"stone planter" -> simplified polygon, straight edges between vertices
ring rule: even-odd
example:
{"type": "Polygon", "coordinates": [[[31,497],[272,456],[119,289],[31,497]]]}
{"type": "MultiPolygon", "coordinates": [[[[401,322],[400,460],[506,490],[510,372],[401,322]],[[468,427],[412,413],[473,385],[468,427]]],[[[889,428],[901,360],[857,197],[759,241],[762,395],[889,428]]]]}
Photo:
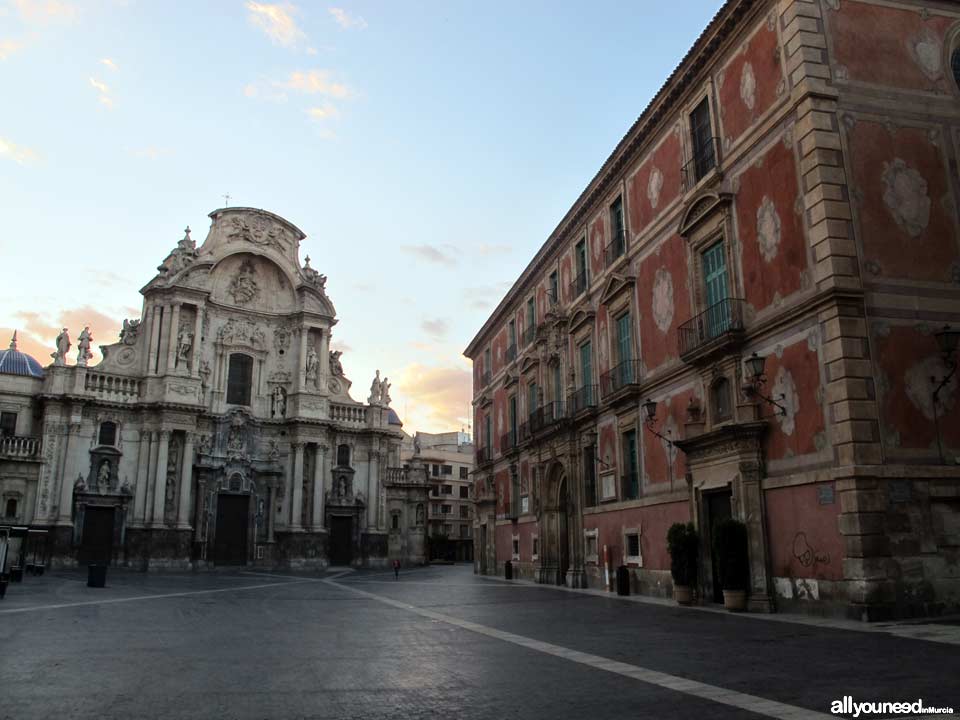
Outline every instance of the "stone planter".
{"type": "Polygon", "coordinates": [[[746,591],[742,590],[723,590],[724,606],[729,612],[741,612],[745,610],[746,606],[746,591]]]}
{"type": "Polygon", "coordinates": [[[691,605],[693,598],[692,586],[680,585],[674,585],[673,589],[674,591],[674,600],[680,605],[691,605]]]}

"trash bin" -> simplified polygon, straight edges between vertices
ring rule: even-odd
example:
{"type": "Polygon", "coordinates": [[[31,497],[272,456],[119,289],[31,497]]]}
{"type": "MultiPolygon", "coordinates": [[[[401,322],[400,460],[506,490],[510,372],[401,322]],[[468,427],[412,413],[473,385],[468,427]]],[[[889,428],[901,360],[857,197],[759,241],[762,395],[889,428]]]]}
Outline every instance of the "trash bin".
{"type": "Polygon", "coordinates": [[[504,566],[504,576],[506,580],[512,580],[512,574],[513,576],[512,567],[512,561],[505,561],[504,566]]]}
{"type": "Polygon", "coordinates": [[[621,596],[630,596],[630,589],[629,572],[626,566],[621,565],[617,567],[616,577],[617,594],[621,596]]]}
{"type": "Polygon", "coordinates": [[[105,588],[107,566],[103,564],[90,564],[88,567],[88,579],[87,586],[94,588],[105,588]]]}

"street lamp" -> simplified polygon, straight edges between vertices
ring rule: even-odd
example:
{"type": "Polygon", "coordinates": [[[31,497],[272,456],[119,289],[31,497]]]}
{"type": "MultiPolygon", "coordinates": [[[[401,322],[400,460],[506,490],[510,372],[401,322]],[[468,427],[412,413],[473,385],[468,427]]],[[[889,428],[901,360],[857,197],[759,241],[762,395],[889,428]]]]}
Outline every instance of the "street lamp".
{"type": "Polygon", "coordinates": [[[936,385],[933,391],[932,396],[935,428],[937,439],[939,456],[942,464],[946,464],[943,452],[942,443],[939,427],[938,407],[939,403],[939,394],[953,377],[957,369],[955,356],[960,338],[960,331],[951,329],[949,325],[944,325],[942,329],[934,333],[935,340],[942,355],[947,372],[943,378],[938,381],[935,376],[931,376],[931,383],[936,385]]]}
{"type": "Polygon", "coordinates": [[[649,398],[643,404],[644,411],[646,415],[645,425],[650,432],[657,437],[666,442],[672,447],[676,447],[675,443],[669,436],[672,432],[667,428],[666,435],[662,434],[655,429],[657,408],[658,403],[649,398]]]}
{"type": "Polygon", "coordinates": [[[781,416],[786,416],[787,410],[779,401],[785,400],[786,395],[782,393],[775,398],[764,395],[761,390],[767,379],[765,373],[766,357],[753,352],[745,361],[748,372],[747,384],[743,388],[745,392],[748,396],[755,396],[778,409],[781,416]]]}

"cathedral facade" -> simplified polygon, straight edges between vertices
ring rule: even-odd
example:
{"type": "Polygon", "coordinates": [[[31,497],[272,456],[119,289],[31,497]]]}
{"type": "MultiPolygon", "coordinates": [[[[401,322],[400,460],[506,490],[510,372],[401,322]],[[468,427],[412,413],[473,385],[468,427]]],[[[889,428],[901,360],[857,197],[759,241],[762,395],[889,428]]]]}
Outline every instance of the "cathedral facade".
{"type": "Polygon", "coordinates": [[[0,407],[5,422],[0,444],[1,523],[47,530],[46,562],[57,566],[103,561],[140,568],[251,564],[272,567],[377,566],[398,559],[405,563],[424,562],[428,476],[417,460],[400,466],[401,422],[390,406],[390,382],[377,373],[365,402],[355,401],[338,352],[329,347],[337,312],[325,291],[326,277],[299,260],[299,245],[305,236],[295,225],[269,212],[248,207],[214,210],[207,239],[197,248],[188,230],[144,288],[142,318],[125,321],[118,342],[100,346],[104,360],[89,367],[91,335],[84,327],[72,348],[69,329],[62,330],[48,368],[17,350],[15,339],[0,360],[0,407]]]}

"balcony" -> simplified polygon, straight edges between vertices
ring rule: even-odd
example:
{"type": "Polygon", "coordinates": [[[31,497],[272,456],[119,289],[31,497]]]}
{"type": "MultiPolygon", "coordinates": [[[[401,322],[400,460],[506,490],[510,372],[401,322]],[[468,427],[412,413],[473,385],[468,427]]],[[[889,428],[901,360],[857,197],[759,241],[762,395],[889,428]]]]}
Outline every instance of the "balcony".
{"type": "Polygon", "coordinates": [[[712,170],[718,166],[719,156],[719,138],[711,137],[703,146],[694,150],[693,156],[681,169],[681,179],[684,192],[691,190],[712,170]]]}
{"type": "Polygon", "coordinates": [[[84,388],[85,392],[96,396],[100,399],[116,402],[136,402],[140,396],[141,384],[140,379],[107,374],[99,372],[87,371],[84,380],[84,388]]]}
{"type": "Polygon", "coordinates": [[[624,474],[621,478],[621,500],[627,500],[638,499],[640,495],[639,475],[635,472],[624,474]]]}
{"type": "Polygon", "coordinates": [[[506,348],[505,354],[507,363],[512,362],[516,359],[518,352],[517,344],[513,343],[506,348]]]}
{"type": "Polygon", "coordinates": [[[501,435],[500,450],[502,455],[507,453],[517,447],[517,433],[515,429],[501,435]]]}
{"type": "Polygon", "coordinates": [[[610,268],[625,253],[626,247],[625,237],[622,229],[615,234],[612,241],[604,249],[604,268],[610,268]]]}
{"type": "Polygon", "coordinates": [[[551,427],[563,420],[566,419],[564,402],[560,401],[555,401],[544,405],[536,410],[530,415],[529,424],[531,435],[551,427]]]}
{"type": "Polygon", "coordinates": [[[0,437],[0,458],[16,460],[40,460],[42,441],[40,437],[34,437],[6,435],[0,437]]]}
{"type": "Polygon", "coordinates": [[[537,329],[535,325],[532,325],[524,329],[522,336],[524,346],[527,346],[531,344],[535,341],[537,329]]]}
{"type": "Polygon", "coordinates": [[[613,396],[622,391],[638,387],[641,379],[641,362],[636,360],[626,360],[600,376],[600,386],[604,400],[609,400],[613,396]]]}
{"type": "Polygon", "coordinates": [[[486,464],[492,461],[492,453],[490,447],[480,447],[475,450],[476,463],[478,466],[486,464]]]}
{"type": "Polygon", "coordinates": [[[742,341],[744,328],[743,317],[743,300],[735,298],[725,298],[678,327],[678,341],[680,357],[685,362],[691,362],[726,350],[742,341]]]}
{"type": "Polygon", "coordinates": [[[492,380],[492,375],[491,371],[487,370],[482,373],[481,378],[481,386],[485,387],[489,386],[492,380]]]}
{"type": "Polygon", "coordinates": [[[568,397],[568,412],[572,418],[580,413],[596,407],[599,394],[597,385],[585,385],[577,390],[568,397]]]}
{"type": "Polygon", "coordinates": [[[577,274],[570,286],[570,294],[571,298],[576,298],[585,292],[588,286],[588,280],[586,270],[584,270],[577,274]]]}
{"type": "Polygon", "coordinates": [[[367,409],[359,405],[346,405],[335,403],[330,403],[330,419],[336,422],[341,423],[359,425],[365,425],[367,421],[367,409]]]}

